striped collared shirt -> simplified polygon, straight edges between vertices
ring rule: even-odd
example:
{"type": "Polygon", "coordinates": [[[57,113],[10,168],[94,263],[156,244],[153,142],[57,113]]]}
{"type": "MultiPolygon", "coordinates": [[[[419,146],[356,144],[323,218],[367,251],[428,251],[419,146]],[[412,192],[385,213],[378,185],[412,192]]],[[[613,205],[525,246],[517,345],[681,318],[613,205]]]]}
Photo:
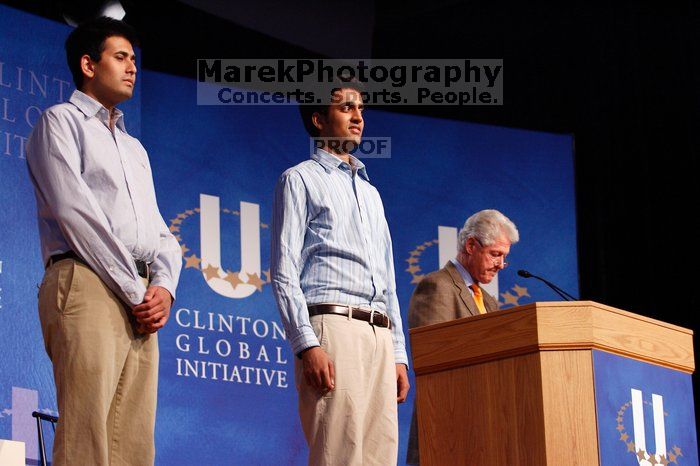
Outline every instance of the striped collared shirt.
{"type": "Polygon", "coordinates": [[[379,192],[370,184],[364,164],[352,156],[352,166],[323,150],[318,150],[309,160],[287,170],[279,178],[275,191],[272,226],[271,273],[273,289],[282,320],[294,353],[320,344],[310,324],[307,304],[332,303],[369,307],[387,314],[391,320],[395,359],[397,363],[408,363],[399,306],[396,291],[391,239],[379,192]]]}

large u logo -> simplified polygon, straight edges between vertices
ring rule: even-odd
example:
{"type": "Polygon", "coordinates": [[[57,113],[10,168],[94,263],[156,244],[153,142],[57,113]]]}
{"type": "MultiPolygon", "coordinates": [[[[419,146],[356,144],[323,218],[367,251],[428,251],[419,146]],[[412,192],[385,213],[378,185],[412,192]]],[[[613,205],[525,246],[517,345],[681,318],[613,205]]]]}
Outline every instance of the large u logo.
{"type": "Polygon", "coordinates": [[[261,272],[260,237],[259,205],[240,201],[240,227],[241,267],[238,273],[231,272],[225,273],[221,263],[220,218],[220,209],[219,196],[200,194],[200,238],[202,269],[210,266],[219,269],[217,276],[207,277],[207,283],[216,293],[232,298],[244,298],[253,294],[257,289],[254,284],[248,283],[253,275],[259,279],[261,272]],[[231,280],[230,275],[236,275],[236,281],[231,280]]]}
{"type": "Polygon", "coordinates": [[[634,434],[634,444],[636,450],[649,453],[643,459],[638,456],[638,461],[641,466],[657,465],[657,459],[667,455],[663,403],[663,397],[656,394],[652,394],[652,400],[656,454],[655,458],[647,449],[646,444],[642,391],[635,389],[631,389],[632,407],[634,434]]]}

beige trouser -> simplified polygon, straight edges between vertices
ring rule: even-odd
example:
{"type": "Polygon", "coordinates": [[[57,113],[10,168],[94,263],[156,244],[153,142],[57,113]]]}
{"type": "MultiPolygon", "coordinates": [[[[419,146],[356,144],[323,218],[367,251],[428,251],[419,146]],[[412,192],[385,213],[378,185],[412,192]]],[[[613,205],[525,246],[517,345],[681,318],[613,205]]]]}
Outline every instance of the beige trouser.
{"type": "Polygon", "coordinates": [[[311,323],[323,349],[327,352],[335,366],[335,389],[323,396],[305,382],[301,361],[295,357],[295,376],[299,399],[299,407],[301,422],[309,448],[309,465],[334,465],[341,466],[364,465],[396,465],[398,448],[397,392],[395,363],[391,334],[388,329],[372,326],[367,322],[336,315],[320,315],[311,317],[311,323]]]}
{"type": "Polygon", "coordinates": [[[93,271],[83,264],[69,258],[53,264],[46,272],[39,292],[39,312],[46,350],[53,364],[59,414],[53,450],[53,462],[54,466],[113,465],[153,465],[155,453],[153,433],[155,421],[158,363],[159,355],[156,335],[140,336],[134,334],[129,310],[106,286],[93,271]]]}

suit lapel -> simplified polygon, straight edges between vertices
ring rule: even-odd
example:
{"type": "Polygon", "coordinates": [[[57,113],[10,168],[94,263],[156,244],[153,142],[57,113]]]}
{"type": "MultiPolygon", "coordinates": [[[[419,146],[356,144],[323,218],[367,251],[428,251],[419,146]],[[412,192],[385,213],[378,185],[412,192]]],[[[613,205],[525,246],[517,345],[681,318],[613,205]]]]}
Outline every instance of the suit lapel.
{"type": "Polygon", "coordinates": [[[494,297],[493,297],[482,288],[482,292],[484,299],[484,304],[487,311],[487,312],[491,312],[498,311],[499,307],[498,303],[494,297]]]}
{"type": "Polygon", "coordinates": [[[451,277],[454,284],[459,289],[459,295],[467,310],[466,315],[480,315],[480,313],[469,289],[468,290],[463,278],[453,263],[450,260],[445,267],[451,277]]]}

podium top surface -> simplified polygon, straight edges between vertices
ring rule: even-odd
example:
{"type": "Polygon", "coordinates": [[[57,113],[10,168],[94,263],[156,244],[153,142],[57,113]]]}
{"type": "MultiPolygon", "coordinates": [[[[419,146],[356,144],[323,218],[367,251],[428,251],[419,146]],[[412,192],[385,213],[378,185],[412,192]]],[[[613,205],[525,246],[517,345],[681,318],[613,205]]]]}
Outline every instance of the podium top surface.
{"type": "Polygon", "coordinates": [[[693,335],[692,330],[594,302],[590,301],[568,302],[538,302],[478,316],[464,318],[428,326],[411,329],[410,334],[414,368],[417,374],[426,373],[541,351],[561,351],[597,349],[690,373],[694,372],[693,335]]]}

